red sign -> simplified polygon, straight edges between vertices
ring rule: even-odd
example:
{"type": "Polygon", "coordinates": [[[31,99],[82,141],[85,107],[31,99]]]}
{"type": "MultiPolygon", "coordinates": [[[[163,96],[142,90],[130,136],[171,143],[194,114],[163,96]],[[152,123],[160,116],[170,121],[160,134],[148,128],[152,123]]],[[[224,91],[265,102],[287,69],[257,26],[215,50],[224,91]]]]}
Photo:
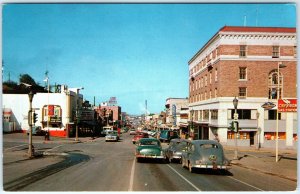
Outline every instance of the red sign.
{"type": "Polygon", "coordinates": [[[49,116],[53,116],[54,114],[54,105],[49,105],[48,108],[48,114],[49,116]]]}
{"type": "Polygon", "coordinates": [[[297,112],[297,99],[279,99],[278,102],[278,112],[297,112]]]}

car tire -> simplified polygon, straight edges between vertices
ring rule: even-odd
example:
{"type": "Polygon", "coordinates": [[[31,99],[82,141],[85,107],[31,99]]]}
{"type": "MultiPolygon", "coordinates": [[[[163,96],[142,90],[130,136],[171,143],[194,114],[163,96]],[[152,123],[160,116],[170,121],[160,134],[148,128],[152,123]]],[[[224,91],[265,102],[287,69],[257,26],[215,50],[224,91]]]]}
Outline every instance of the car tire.
{"type": "Polygon", "coordinates": [[[172,158],[168,158],[170,164],[171,162],[172,164],[172,158]]]}
{"type": "Polygon", "coordinates": [[[194,168],[192,166],[190,162],[188,162],[188,168],[190,173],[193,173],[194,172],[194,168]]]}

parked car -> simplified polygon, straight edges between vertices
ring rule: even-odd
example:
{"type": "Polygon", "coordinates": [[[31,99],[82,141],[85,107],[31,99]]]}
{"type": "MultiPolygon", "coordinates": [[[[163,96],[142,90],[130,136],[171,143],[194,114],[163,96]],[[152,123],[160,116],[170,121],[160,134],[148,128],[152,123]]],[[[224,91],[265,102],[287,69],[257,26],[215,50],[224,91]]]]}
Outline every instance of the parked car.
{"type": "Polygon", "coordinates": [[[216,141],[212,140],[194,140],[190,142],[189,142],[186,150],[182,154],[182,167],[186,167],[188,168],[190,172],[194,172],[194,170],[198,168],[203,169],[220,169],[224,170],[228,169],[230,163],[228,159],[225,157],[222,145],[216,141]]]}
{"type": "Polygon", "coordinates": [[[118,141],[119,139],[119,137],[118,132],[113,130],[110,130],[106,132],[105,140],[106,142],[109,141],[118,141]]]}
{"type": "Polygon", "coordinates": [[[152,159],[158,159],[165,160],[165,156],[163,151],[162,148],[161,144],[159,140],[155,138],[142,138],[136,142],[136,148],[135,155],[137,162],[139,162],[143,159],[147,158],[152,159]]]}
{"type": "Polygon", "coordinates": [[[179,138],[177,131],[167,130],[161,130],[159,137],[159,140],[162,142],[170,142],[171,139],[179,138]]]}
{"type": "MultiPolygon", "coordinates": [[[[46,132],[45,130],[42,130],[41,126],[33,126],[32,129],[32,135],[43,136],[47,133],[46,132]]],[[[27,132],[27,135],[29,135],[29,129],[27,132]]]]}
{"type": "Polygon", "coordinates": [[[136,133],[137,133],[135,129],[131,129],[129,133],[131,135],[136,135],[136,133]]]}
{"type": "Polygon", "coordinates": [[[166,160],[168,160],[170,162],[174,161],[181,162],[182,152],[187,149],[188,143],[191,141],[189,140],[184,139],[180,139],[176,138],[178,139],[173,139],[171,140],[169,145],[168,146],[165,150],[166,160]]]}
{"type": "Polygon", "coordinates": [[[142,138],[149,138],[149,137],[148,133],[138,132],[140,133],[138,133],[133,137],[132,142],[134,144],[139,140],[142,138]]]}

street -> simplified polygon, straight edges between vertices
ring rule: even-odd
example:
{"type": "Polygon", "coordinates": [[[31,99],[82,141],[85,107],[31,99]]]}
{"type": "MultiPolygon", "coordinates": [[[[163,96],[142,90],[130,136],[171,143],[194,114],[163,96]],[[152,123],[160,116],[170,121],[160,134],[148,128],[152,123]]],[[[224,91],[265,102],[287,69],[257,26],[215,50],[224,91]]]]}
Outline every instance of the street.
{"type": "MultiPolygon", "coordinates": [[[[43,151],[46,155],[32,159],[26,159],[25,155],[27,150],[26,139],[26,134],[18,134],[19,139],[14,139],[4,134],[3,150],[4,152],[3,165],[3,186],[5,191],[292,191],[296,189],[296,182],[286,179],[233,165],[227,173],[221,173],[217,171],[198,171],[192,174],[178,163],[169,163],[158,161],[145,161],[137,164],[134,155],[135,145],[132,145],[130,133],[124,133],[119,142],[108,142],[102,137],[80,143],[69,143],[59,142],[43,143],[43,136],[35,136],[33,141],[36,152],[43,151]],[[24,160],[13,161],[12,159],[18,155],[24,160]]],[[[225,155],[230,154],[231,151],[226,150],[225,155]]]]}

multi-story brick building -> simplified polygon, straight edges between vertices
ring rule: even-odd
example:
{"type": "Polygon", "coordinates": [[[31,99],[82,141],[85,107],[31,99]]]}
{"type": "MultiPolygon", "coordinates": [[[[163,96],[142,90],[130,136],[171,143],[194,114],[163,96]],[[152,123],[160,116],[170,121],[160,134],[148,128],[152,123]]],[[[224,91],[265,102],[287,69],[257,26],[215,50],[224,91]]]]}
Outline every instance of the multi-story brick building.
{"type": "MultiPolygon", "coordinates": [[[[230,123],[233,119],[234,108],[232,102],[235,96],[239,100],[238,105],[239,123],[240,131],[238,135],[238,141],[239,145],[252,145],[273,146],[276,128],[276,119],[277,107],[270,110],[264,110],[261,106],[266,102],[270,102],[277,103],[277,91],[279,91],[279,98],[297,99],[297,94],[296,75],[297,61],[296,28],[268,27],[241,27],[225,26],[218,31],[192,58],[189,62],[189,99],[190,121],[192,128],[189,135],[196,139],[212,139],[217,138],[225,144],[233,144],[234,133],[229,130],[230,123]],[[279,81],[278,85],[278,70],[279,64],[284,64],[286,68],[280,68],[279,81]]],[[[294,142],[297,140],[297,113],[279,113],[279,142],[281,147],[289,146],[287,147],[295,146],[294,142]]]]}

